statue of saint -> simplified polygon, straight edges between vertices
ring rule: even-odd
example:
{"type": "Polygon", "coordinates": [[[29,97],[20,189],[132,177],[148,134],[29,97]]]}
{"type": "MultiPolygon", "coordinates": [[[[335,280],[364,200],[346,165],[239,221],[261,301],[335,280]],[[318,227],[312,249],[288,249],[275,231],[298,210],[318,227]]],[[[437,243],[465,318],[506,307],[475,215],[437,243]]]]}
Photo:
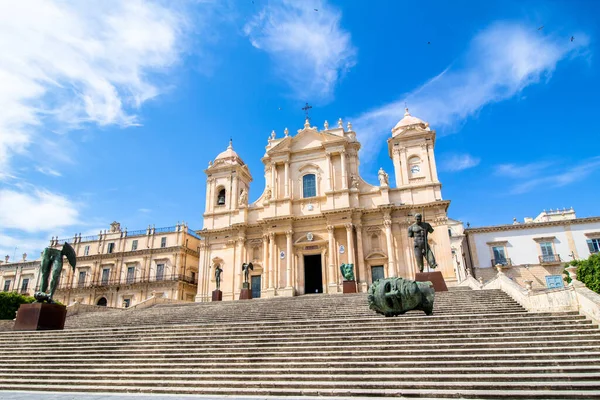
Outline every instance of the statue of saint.
{"type": "Polygon", "coordinates": [[[271,199],[272,195],[272,192],[270,187],[268,185],[265,192],[265,199],[271,199]]]}
{"type": "Polygon", "coordinates": [[[380,167],[379,171],[378,172],[378,177],[380,185],[381,186],[388,186],[389,184],[389,177],[387,173],[380,167]]]}
{"type": "Polygon", "coordinates": [[[437,266],[434,255],[428,244],[428,234],[434,231],[430,224],[422,221],[422,215],[418,213],[415,216],[416,222],[408,227],[408,236],[414,238],[414,254],[421,273],[424,269],[424,263],[423,258],[426,257],[428,266],[434,270],[437,266]]]}
{"type": "Polygon", "coordinates": [[[351,185],[350,183],[351,188],[357,188],[359,187],[359,183],[358,179],[356,175],[352,174],[351,177],[351,185]]]}
{"type": "Polygon", "coordinates": [[[223,271],[224,270],[220,267],[220,263],[215,266],[215,276],[216,286],[216,290],[220,290],[221,275],[223,271]]]}
{"type": "Polygon", "coordinates": [[[243,205],[247,204],[247,198],[248,198],[246,189],[244,188],[243,187],[240,193],[239,200],[239,204],[243,205]]]}
{"type": "Polygon", "coordinates": [[[252,270],[253,270],[253,264],[251,263],[246,263],[242,264],[242,269],[244,276],[244,283],[248,283],[249,275],[249,271],[252,270]]]}
{"type": "Polygon", "coordinates": [[[72,246],[65,242],[61,250],[49,247],[45,249],[42,255],[40,270],[40,290],[33,295],[36,301],[41,303],[45,301],[49,303],[53,303],[53,296],[58,285],[63,265],[63,257],[65,255],[74,272],[76,265],[76,254],[72,246]],[[50,289],[49,293],[46,293],[49,284],[50,282],[50,289]],[[50,274],[51,276],[51,280],[49,283],[50,274]]]}

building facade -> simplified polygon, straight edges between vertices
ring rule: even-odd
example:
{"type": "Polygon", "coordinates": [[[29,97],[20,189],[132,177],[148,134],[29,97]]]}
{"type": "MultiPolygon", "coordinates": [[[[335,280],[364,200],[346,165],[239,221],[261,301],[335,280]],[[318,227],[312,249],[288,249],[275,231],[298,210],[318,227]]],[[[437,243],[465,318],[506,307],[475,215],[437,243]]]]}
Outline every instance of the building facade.
{"type": "Polygon", "coordinates": [[[342,263],[354,264],[358,290],[364,292],[372,281],[381,277],[398,276],[412,278],[417,270],[412,241],[408,236],[408,226],[414,222],[414,214],[422,213],[435,230],[429,237],[429,244],[435,253],[440,270],[448,282],[456,280],[447,225],[448,201],[443,200],[434,157],[435,132],[423,121],[410,115],[407,108],[404,118],[393,128],[386,145],[394,167],[391,185],[388,174],[380,168],[377,186],[364,181],[359,174],[359,150],[361,146],[350,123],[344,128],[341,118],[333,128],[326,122],[322,131],[307,123],[292,136],[286,128],[283,137],[277,138],[274,132],[270,135],[262,161],[264,165],[264,189],[256,201],[248,203],[248,192],[253,179],[247,166],[230,145],[206,169],[206,197],[200,256],[200,277],[196,301],[209,301],[215,286],[214,271],[217,264],[222,268],[221,285],[224,300],[238,299],[242,283],[241,264],[252,261],[251,284],[254,297],[292,296],[297,294],[341,292],[342,279],[339,268],[342,263]]]}
{"type": "MultiPolygon", "coordinates": [[[[149,227],[143,230],[135,231],[122,230],[119,223],[113,222],[109,230],[102,231],[97,235],[84,237],[77,235],[67,240],[52,238],[49,246],[61,249],[65,241],[72,245],[76,253],[77,263],[74,271],[65,260],[58,288],[54,296],[55,300],[67,305],[75,302],[120,308],[133,306],[153,296],[175,300],[194,301],[197,290],[200,237],[185,224],[178,224],[172,227],[160,228],[149,227]]],[[[40,259],[32,262],[0,263],[0,281],[3,289],[17,291],[32,296],[39,288],[39,275],[40,259]]]]}
{"type": "Polygon", "coordinates": [[[526,218],[522,224],[514,220],[512,224],[471,228],[465,229],[465,241],[462,248],[467,248],[469,255],[465,261],[475,276],[488,280],[495,276],[498,269],[519,283],[524,286],[526,281],[531,281],[534,289],[547,288],[545,277],[549,275],[562,275],[564,265],[574,259],[586,259],[593,253],[600,251],[600,217],[577,218],[574,209],[544,211],[535,218],[526,218]]]}

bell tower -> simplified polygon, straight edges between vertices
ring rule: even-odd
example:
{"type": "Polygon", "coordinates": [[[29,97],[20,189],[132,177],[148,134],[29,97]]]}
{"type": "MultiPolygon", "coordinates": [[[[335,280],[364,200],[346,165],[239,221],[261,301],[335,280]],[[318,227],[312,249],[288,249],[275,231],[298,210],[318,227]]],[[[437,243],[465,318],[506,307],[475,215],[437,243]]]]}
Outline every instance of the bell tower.
{"type": "Polygon", "coordinates": [[[436,136],[435,131],[431,130],[428,123],[411,115],[406,107],[404,116],[392,130],[392,137],[388,139],[388,152],[393,161],[396,187],[401,188],[420,187],[419,202],[435,201],[441,199],[441,185],[438,179],[436,164],[434,154],[434,148],[436,136]]]}
{"type": "Polygon", "coordinates": [[[205,171],[207,176],[206,187],[206,197],[204,219],[204,228],[213,229],[225,227],[235,223],[243,223],[247,218],[248,195],[252,178],[247,166],[233,149],[231,139],[226,150],[219,154],[214,161],[210,161],[208,167],[205,171]]]}

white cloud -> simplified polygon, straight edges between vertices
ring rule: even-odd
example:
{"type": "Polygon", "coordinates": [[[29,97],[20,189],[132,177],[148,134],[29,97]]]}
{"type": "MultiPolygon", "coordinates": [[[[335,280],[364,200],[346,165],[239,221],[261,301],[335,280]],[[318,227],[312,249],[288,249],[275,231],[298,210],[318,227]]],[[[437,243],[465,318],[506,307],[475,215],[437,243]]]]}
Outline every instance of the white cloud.
{"type": "Polygon", "coordinates": [[[440,166],[440,170],[445,171],[452,172],[456,172],[471,168],[477,166],[481,162],[480,158],[474,157],[470,155],[465,153],[466,154],[452,154],[444,156],[441,161],[440,166]]]}
{"type": "Polygon", "coordinates": [[[55,231],[68,226],[78,223],[79,214],[77,210],[77,204],[65,197],[48,191],[38,190],[34,190],[31,192],[6,189],[0,189],[0,226],[2,230],[13,229],[32,233],[42,231],[46,232],[55,231]]]}
{"type": "Polygon", "coordinates": [[[138,124],[135,112],[143,102],[157,95],[161,91],[151,75],[176,63],[179,55],[178,40],[186,23],[183,15],[158,3],[138,0],[89,2],[48,0],[30,0],[26,1],[1,2],[0,7],[0,173],[0,178],[8,176],[9,160],[14,153],[23,153],[32,142],[42,141],[43,130],[64,131],[90,122],[102,125],[115,124],[126,126],[138,124]]]}
{"type": "Polygon", "coordinates": [[[149,213],[153,210],[146,208],[140,208],[139,207],[138,212],[143,213],[149,213]]]}
{"type": "Polygon", "coordinates": [[[298,98],[305,99],[309,97],[325,101],[331,100],[335,86],[345,72],[355,65],[356,51],[351,42],[350,34],[340,27],[341,13],[323,1],[297,1],[286,0],[276,3],[270,3],[249,21],[244,28],[244,32],[249,38],[253,46],[266,52],[273,58],[276,70],[291,87],[298,98]]]}
{"type": "Polygon", "coordinates": [[[589,40],[586,35],[581,33],[575,34],[577,40],[571,43],[567,37],[555,37],[534,29],[516,24],[500,23],[491,26],[475,36],[465,54],[442,72],[420,87],[401,96],[399,100],[366,112],[352,120],[363,145],[363,159],[368,160],[375,156],[382,138],[390,134],[390,129],[403,117],[405,101],[409,106],[411,114],[428,121],[434,129],[450,131],[466,119],[475,114],[485,105],[511,98],[528,86],[549,78],[559,61],[587,47],[589,40]]]}
{"type": "Polygon", "coordinates": [[[63,175],[59,172],[49,167],[39,166],[37,166],[36,169],[39,172],[45,175],[54,176],[59,177],[63,175]]]}
{"type": "Polygon", "coordinates": [[[525,173],[521,175],[509,173],[505,175],[515,179],[517,181],[510,190],[510,194],[522,194],[540,188],[552,188],[563,187],[581,181],[593,173],[600,169],[600,157],[593,157],[576,164],[569,162],[563,162],[550,164],[544,162],[528,164],[520,166],[513,164],[509,164],[510,168],[506,169],[506,165],[497,166],[496,171],[506,171],[515,172],[524,171],[525,173]],[[534,171],[528,172],[530,166],[534,165],[534,171]],[[539,167],[535,171],[535,166],[539,167]]]}
{"type": "Polygon", "coordinates": [[[554,164],[551,162],[534,162],[520,165],[514,164],[500,164],[495,167],[495,174],[499,176],[504,176],[514,178],[521,178],[530,177],[538,174],[554,164]]]}

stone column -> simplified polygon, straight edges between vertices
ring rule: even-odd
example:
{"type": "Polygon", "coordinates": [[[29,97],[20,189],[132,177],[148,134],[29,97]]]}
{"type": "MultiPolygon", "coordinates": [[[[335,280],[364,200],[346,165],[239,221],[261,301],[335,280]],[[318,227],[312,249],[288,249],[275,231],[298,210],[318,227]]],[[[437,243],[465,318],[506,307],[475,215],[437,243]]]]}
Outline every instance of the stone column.
{"type": "Polygon", "coordinates": [[[365,266],[363,249],[362,230],[362,225],[356,225],[357,245],[357,259],[356,263],[357,265],[356,269],[357,273],[357,283],[365,284],[366,285],[368,281],[365,266]]]}
{"type": "Polygon", "coordinates": [[[331,157],[331,153],[327,152],[326,153],[326,159],[327,169],[326,174],[327,172],[327,177],[328,191],[332,191],[333,190],[332,181],[332,170],[331,157]]]}
{"type": "Polygon", "coordinates": [[[346,224],[345,226],[347,233],[347,262],[350,264],[354,264],[354,250],[353,229],[353,225],[351,224],[346,224]]]}
{"type": "Polygon", "coordinates": [[[336,285],[334,266],[334,252],[336,251],[334,233],[335,227],[329,224],[327,227],[328,232],[329,246],[329,271],[327,281],[328,279],[328,285],[336,285]]]}
{"type": "Polygon", "coordinates": [[[273,256],[275,252],[275,233],[270,232],[272,233],[269,233],[269,251],[270,255],[269,266],[269,289],[273,289],[274,287],[274,277],[275,273],[274,269],[275,265],[273,258],[273,256]]]}
{"type": "Polygon", "coordinates": [[[270,276],[268,268],[269,264],[268,259],[269,254],[268,251],[269,236],[265,233],[263,236],[263,249],[262,264],[262,268],[264,273],[263,280],[264,278],[264,283],[268,283],[269,276],[270,276]]]}
{"type": "Polygon", "coordinates": [[[286,286],[287,288],[291,288],[292,282],[291,276],[292,262],[292,244],[293,232],[294,231],[290,230],[286,232],[287,243],[286,258],[286,286]]]}
{"type": "Polygon", "coordinates": [[[285,165],[284,163],[285,169],[285,197],[288,198],[290,197],[289,188],[289,161],[285,161],[285,165]]]}
{"type": "Polygon", "coordinates": [[[238,206],[238,199],[239,195],[238,190],[238,179],[237,175],[236,175],[232,177],[233,181],[232,184],[230,209],[236,209],[238,206]]]}
{"type": "Polygon", "coordinates": [[[392,223],[391,219],[386,218],[384,221],[385,230],[387,247],[388,259],[388,277],[392,277],[397,276],[397,272],[395,266],[394,253],[392,235],[392,223]]]}
{"type": "Polygon", "coordinates": [[[427,147],[428,147],[426,143],[422,143],[424,144],[421,144],[421,152],[420,157],[422,161],[422,163],[425,168],[424,175],[430,180],[432,180],[431,171],[428,154],[427,151],[427,147]]]}
{"type": "Polygon", "coordinates": [[[243,278],[242,274],[241,265],[244,261],[242,258],[243,247],[245,239],[244,237],[239,237],[236,242],[235,255],[234,257],[235,263],[233,267],[236,272],[236,275],[235,293],[237,293],[241,290],[243,278]]]}
{"type": "Polygon", "coordinates": [[[433,150],[433,145],[429,146],[428,144],[427,149],[427,153],[431,168],[431,172],[432,180],[437,183],[438,179],[437,169],[436,165],[435,158],[433,150]]]}
{"type": "Polygon", "coordinates": [[[341,160],[341,164],[342,184],[342,189],[347,189],[348,187],[347,171],[346,160],[346,151],[342,150],[340,154],[341,160]]]}
{"type": "Polygon", "coordinates": [[[208,177],[206,185],[206,212],[211,212],[212,210],[212,199],[211,188],[213,179],[208,177]]]}
{"type": "Polygon", "coordinates": [[[408,177],[410,172],[409,171],[409,166],[407,160],[406,147],[405,149],[404,147],[399,149],[400,151],[400,159],[402,166],[403,164],[402,177],[402,183],[405,185],[409,183],[408,177]]]}
{"type": "Polygon", "coordinates": [[[278,197],[277,189],[276,184],[276,166],[275,162],[271,162],[271,192],[272,196],[271,199],[277,199],[278,197]]]}

